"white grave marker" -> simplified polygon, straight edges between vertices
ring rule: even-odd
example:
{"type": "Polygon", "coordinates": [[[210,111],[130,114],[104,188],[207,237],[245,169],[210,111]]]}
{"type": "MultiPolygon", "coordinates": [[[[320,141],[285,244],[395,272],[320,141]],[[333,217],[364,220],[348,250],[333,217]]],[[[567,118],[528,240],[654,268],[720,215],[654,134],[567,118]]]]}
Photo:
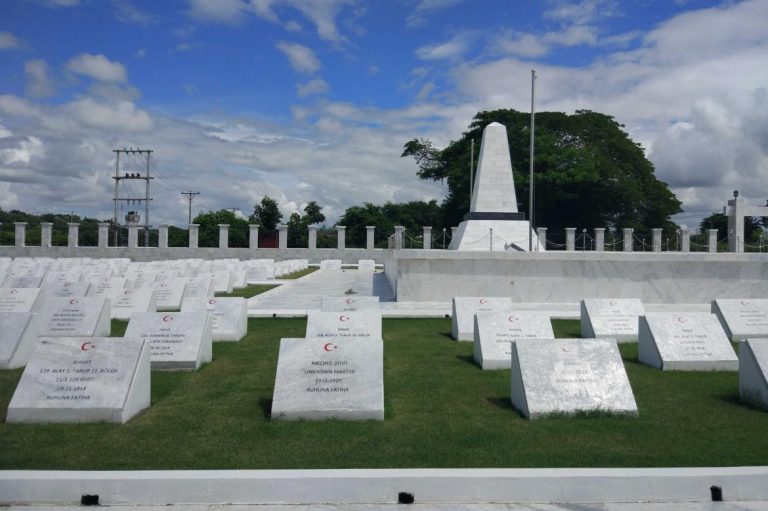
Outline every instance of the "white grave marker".
{"type": "Polygon", "coordinates": [[[325,312],[342,311],[375,310],[379,310],[380,306],[378,296],[323,296],[321,299],[321,310],[325,312]]]}
{"type": "Polygon", "coordinates": [[[646,313],[640,299],[620,299],[586,299],[581,301],[581,337],[586,338],[612,338],[619,342],[636,341],[638,337],[638,318],[646,313]]]}
{"type": "Polygon", "coordinates": [[[154,291],[150,288],[123,288],[121,289],[113,289],[111,292],[111,317],[114,319],[129,320],[134,313],[147,312],[156,312],[156,305],[154,299],[154,291]]]}
{"type": "Polygon", "coordinates": [[[333,418],[344,420],[384,420],[383,361],[383,342],[379,339],[335,339],[323,338],[289,339],[281,339],[272,408],[272,418],[280,420],[321,420],[333,418]]]}
{"type": "Polygon", "coordinates": [[[138,339],[130,338],[98,338],[41,338],[25,369],[8,408],[6,422],[107,422],[124,423],[150,405],[150,369],[148,344],[138,339]]]}
{"type": "Polygon", "coordinates": [[[0,288],[0,312],[38,312],[42,304],[42,296],[39,288],[0,288]]]}
{"type": "Polygon", "coordinates": [[[184,294],[184,298],[195,297],[214,297],[213,284],[213,274],[205,272],[207,273],[201,273],[197,276],[187,277],[184,280],[186,287],[184,294]]]}
{"type": "Polygon", "coordinates": [[[477,312],[503,312],[510,311],[513,309],[511,298],[507,297],[454,297],[452,303],[452,335],[455,340],[462,341],[473,341],[475,336],[474,329],[474,317],[477,312]]]}
{"type": "Polygon", "coordinates": [[[181,312],[210,313],[212,320],[212,341],[240,341],[247,333],[247,303],[244,298],[236,297],[225,297],[199,298],[187,298],[182,301],[181,312]]]}
{"type": "Polygon", "coordinates": [[[90,281],[91,285],[88,290],[86,296],[100,296],[111,297],[113,289],[122,289],[126,287],[127,279],[123,277],[106,277],[104,278],[95,278],[90,281]]]}
{"type": "Polygon", "coordinates": [[[37,321],[35,315],[30,312],[0,312],[0,369],[7,369],[25,366],[37,341],[38,334],[37,329],[37,321]]]}
{"type": "Polygon", "coordinates": [[[90,284],[87,282],[80,281],[76,282],[70,281],[54,281],[44,285],[41,289],[46,298],[49,297],[63,298],[70,297],[86,297],[90,284]]]}
{"type": "Polygon", "coordinates": [[[376,266],[375,260],[367,259],[359,259],[358,262],[358,270],[362,271],[366,271],[375,272],[376,266]]]}
{"type": "Polygon", "coordinates": [[[376,310],[370,310],[339,312],[326,312],[310,310],[307,317],[307,327],[305,337],[328,338],[373,339],[382,339],[382,321],[381,312],[376,310]]]}
{"type": "Polygon", "coordinates": [[[152,369],[170,369],[197,370],[202,364],[212,361],[212,344],[211,319],[209,314],[189,313],[133,313],[124,336],[145,339],[150,342],[152,369]]]}
{"type": "Polygon", "coordinates": [[[638,358],[641,363],[663,370],[717,370],[736,371],[738,367],[738,359],[723,329],[715,315],[707,313],[647,313],[639,321],[638,358]]]}
{"type": "Polygon", "coordinates": [[[320,264],[320,270],[342,270],[342,261],[339,259],[330,259],[328,260],[322,260],[320,264]]]}
{"type": "Polygon", "coordinates": [[[514,407],[530,419],[557,413],[575,413],[585,411],[595,411],[630,414],[637,414],[637,407],[616,341],[608,339],[557,339],[553,340],[520,340],[512,344],[511,371],[511,400],[514,407]]]}
{"type": "Polygon", "coordinates": [[[511,344],[519,340],[553,339],[555,338],[550,319],[548,315],[541,313],[524,311],[526,312],[478,312],[475,317],[474,359],[483,370],[504,369],[509,369],[511,365],[511,344]]]}
{"type": "Polygon", "coordinates": [[[162,311],[177,310],[181,307],[182,299],[184,295],[186,285],[183,279],[177,279],[172,279],[155,282],[153,286],[155,303],[157,311],[162,311]]]}
{"type": "Polygon", "coordinates": [[[111,332],[110,311],[110,301],[104,298],[96,297],[77,297],[75,298],[47,298],[44,303],[38,316],[38,335],[42,337],[94,337],[109,336],[111,332]]]}
{"type": "Polygon", "coordinates": [[[739,345],[739,394],[742,400],[759,407],[768,410],[768,339],[749,339],[739,345]]]}
{"type": "Polygon", "coordinates": [[[717,316],[726,334],[731,341],[737,341],[749,338],[768,338],[768,299],[716,299],[711,304],[711,312],[717,316]]]}

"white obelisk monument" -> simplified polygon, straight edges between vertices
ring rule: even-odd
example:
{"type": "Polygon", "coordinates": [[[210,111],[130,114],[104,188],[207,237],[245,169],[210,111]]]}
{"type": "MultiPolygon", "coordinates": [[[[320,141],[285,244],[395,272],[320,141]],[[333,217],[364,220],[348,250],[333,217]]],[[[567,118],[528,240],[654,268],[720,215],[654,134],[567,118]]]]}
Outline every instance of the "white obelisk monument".
{"type": "MultiPolygon", "coordinates": [[[[469,212],[459,226],[448,248],[463,251],[503,251],[508,250],[527,251],[529,244],[529,223],[525,218],[525,214],[518,211],[511,161],[506,129],[504,125],[495,122],[487,125],[484,130],[469,212]]],[[[539,244],[534,232],[534,251],[539,244]]]]}

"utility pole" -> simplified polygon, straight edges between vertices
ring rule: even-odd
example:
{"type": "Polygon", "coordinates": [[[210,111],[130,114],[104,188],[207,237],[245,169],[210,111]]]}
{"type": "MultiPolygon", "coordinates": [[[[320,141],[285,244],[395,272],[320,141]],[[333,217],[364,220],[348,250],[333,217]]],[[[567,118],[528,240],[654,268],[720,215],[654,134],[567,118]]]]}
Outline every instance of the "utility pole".
{"type": "Polygon", "coordinates": [[[534,212],[534,164],[535,148],[534,144],[535,130],[535,117],[534,102],[535,86],[536,72],[532,68],[531,73],[531,116],[530,139],[530,158],[529,181],[529,252],[533,251],[534,212]]]}
{"type": "Polygon", "coordinates": [[[188,191],[186,192],[181,192],[181,194],[187,196],[189,203],[188,221],[188,225],[192,223],[192,215],[191,217],[192,209],[192,201],[194,197],[195,196],[200,194],[200,192],[196,192],[188,191]]]}
{"type": "Polygon", "coordinates": [[[140,204],[144,201],[145,207],[145,217],[144,221],[145,237],[145,246],[149,247],[149,203],[152,199],[150,197],[150,181],[155,178],[150,177],[150,158],[153,150],[144,150],[137,148],[132,148],[126,149],[127,148],[112,150],[116,155],[115,175],[113,178],[115,181],[115,195],[114,199],[115,209],[114,213],[115,233],[114,238],[115,246],[118,246],[119,219],[118,214],[118,202],[123,201],[129,204],[132,202],[140,204]],[[120,197],[119,190],[119,184],[124,180],[145,180],[145,193],[144,197],[120,197]],[[124,172],[121,168],[120,158],[121,154],[126,156],[131,155],[137,155],[146,162],[145,171],[144,175],[141,174],[140,169],[135,168],[136,172],[124,172]]]}

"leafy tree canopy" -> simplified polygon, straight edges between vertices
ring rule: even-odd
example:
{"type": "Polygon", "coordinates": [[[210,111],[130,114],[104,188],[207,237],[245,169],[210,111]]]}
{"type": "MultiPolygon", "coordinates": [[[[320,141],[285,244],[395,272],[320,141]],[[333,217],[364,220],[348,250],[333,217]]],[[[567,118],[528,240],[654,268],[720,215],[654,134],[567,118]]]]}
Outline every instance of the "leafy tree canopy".
{"type": "Polygon", "coordinates": [[[421,235],[423,226],[440,226],[444,215],[442,207],[433,200],[428,202],[416,201],[405,203],[394,203],[388,202],[383,205],[377,205],[370,203],[365,203],[361,206],[354,206],[346,209],[339,221],[339,225],[345,225],[348,240],[352,246],[365,247],[367,233],[366,226],[375,226],[375,238],[377,247],[386,247],[386,238],[394,232],[394,226],[401,225],[406,228],[406,234],[413,236],[421,235]]]}
{"type": "MultiPolygon", "coordinates": [[[[722,240],[727,238],[728,230],[728,218],[725,214],[715,212],[701,220],[697,231],[701,235],[706,235],[709,229],[718,229],[718,240],[722,240]]],[[[745,217],[744,222],[744,242],[756,241],[763,232],[763,220],[759,217],[745,217]]]]}
{"type": "Polygon", "coordinates": [[[307,247],[308,239],[308,226],[321,223],[325,221],[325,217],[320,206],[315,201],[311,201],[304,207],[304,216],[298,213],[294,213],[290,216],[287,224],[288,228],[288,245],[291,247],[307,247]]]}
{"type": "MultiPolygon", "coordinates": [[[[612,116],[581,109],[572,115],[556,112],[536,113],[535,198],[535,225],[548,227],[552,230],[566,227],[591,228],[603,226],[616,229],[631,227],[642,234],[654,227],[663,227],[669,234],[676,229],[669,216],[681,211],[680,202],[665,184],[655,177],[653,165],[646,157],[641,146],[631,140],[612,116]]],[[[419,178],[447,182],[449,192],[443,203],[443,225],[457,225],[469,209],[469,172],[471,139],[476,141],[475,166],[483,130],[490,122],[499,122],[507,127],[519,211],[528,211],[530,135],[530,114],[509,109],[479,112],[460,139],[451,143],[443,150],[435,149],[430,141],[416,138],[405,144],[402,156],[414,158],[419,166],[419,178]]]]}
{"type": "Polygon", "coordinates": [[[265,194],[260,203],[254,204],[254,209],[253,214],[249,217],[249,221],[260,225],[260,230],[267,233],[274,232],[282,219],[282,214],[279,209],[277,202],[273,199],[266,195],[265,194]]]}
{"type": "Polygon", "coordinates": [[[248,223],[245,219],[239,218],[230,210],[222,209],[217,211],[211,211],[199,214],[193,219],[193,223],[199,224],[198,242],[200,247],[215,247],[219,246],[219,224],[229,224],[229,247],[248,247],[249,228],[248,223]]]}

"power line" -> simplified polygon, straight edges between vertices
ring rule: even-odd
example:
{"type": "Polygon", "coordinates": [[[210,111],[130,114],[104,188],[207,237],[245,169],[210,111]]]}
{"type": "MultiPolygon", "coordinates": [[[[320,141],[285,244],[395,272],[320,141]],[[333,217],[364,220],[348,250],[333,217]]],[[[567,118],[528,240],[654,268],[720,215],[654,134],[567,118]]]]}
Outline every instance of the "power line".
{"type": "Polygon", "coordinates": [[[195,196],[200,194],[200,192],[196,192],[188,191],[186,192],[181,192],[181,194],[187,196],[189,203],[188,224],[192,224],[192,201],[194,197],[195,196]]]}

